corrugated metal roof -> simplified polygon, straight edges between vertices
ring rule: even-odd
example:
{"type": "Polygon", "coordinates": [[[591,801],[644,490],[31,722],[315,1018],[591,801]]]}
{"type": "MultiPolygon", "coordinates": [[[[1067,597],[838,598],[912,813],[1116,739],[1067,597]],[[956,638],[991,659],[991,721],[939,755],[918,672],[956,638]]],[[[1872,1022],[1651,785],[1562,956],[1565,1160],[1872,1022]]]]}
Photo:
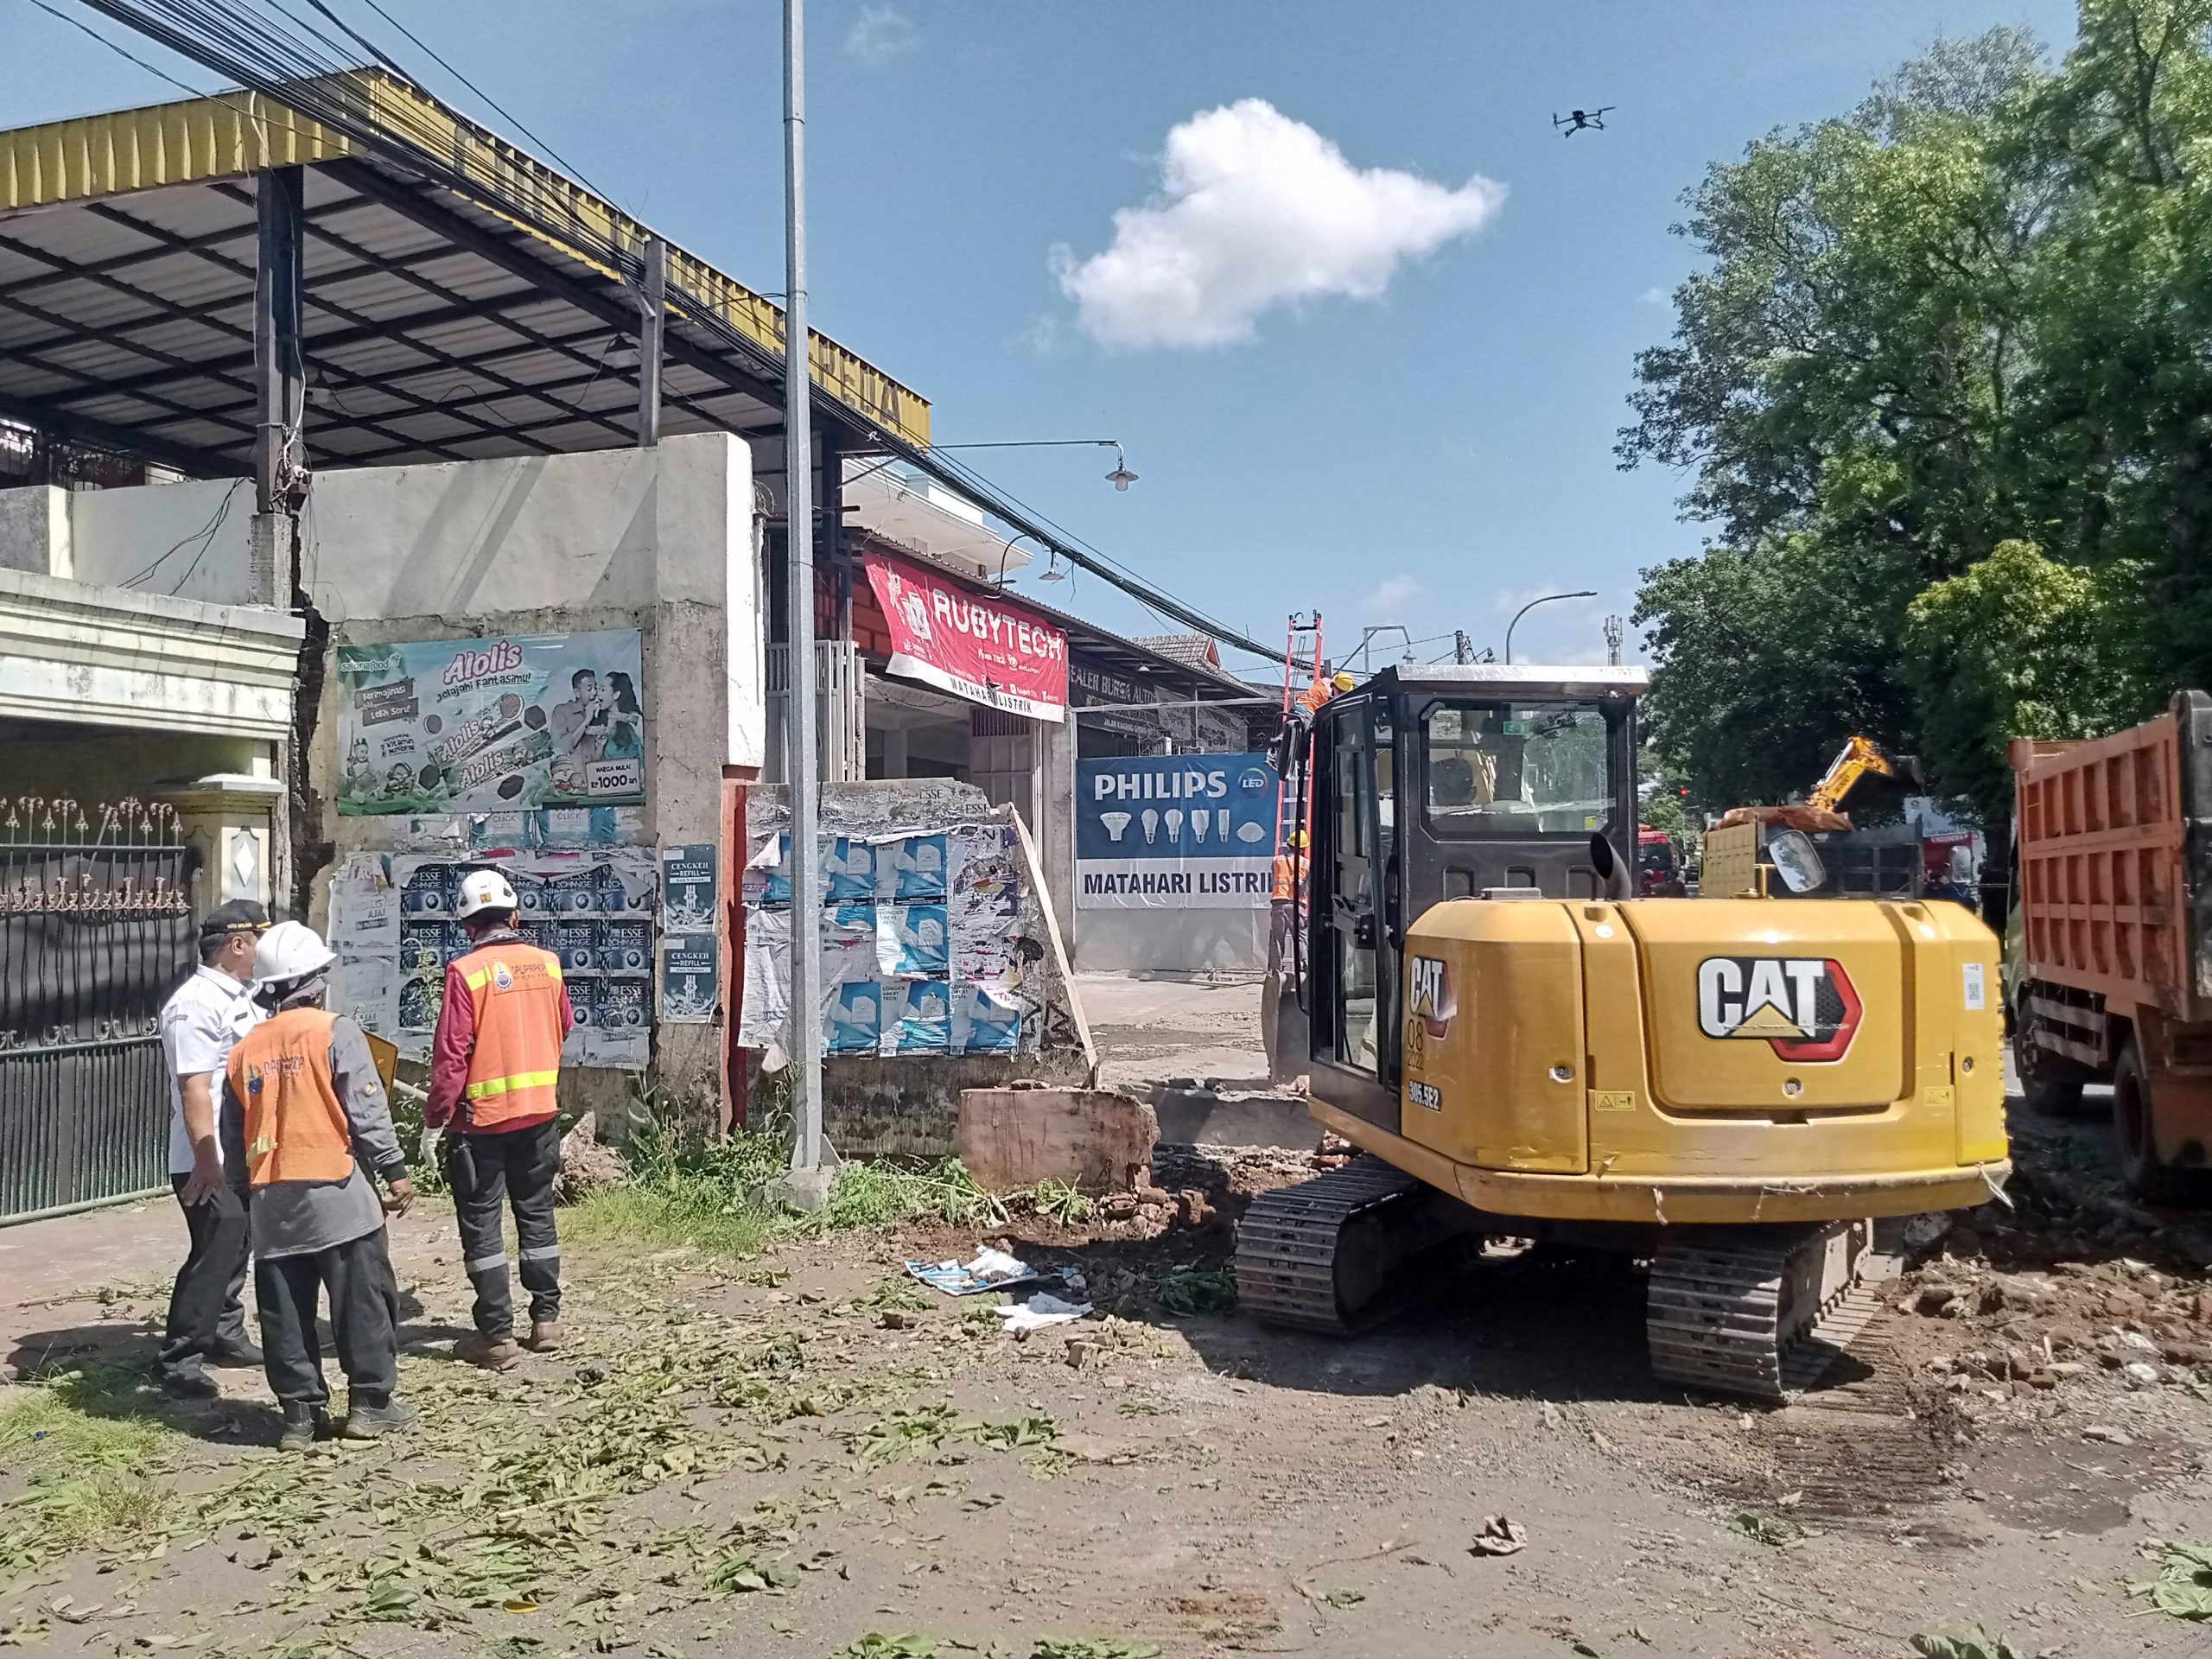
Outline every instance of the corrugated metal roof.
{"type": "MultiPolygon", "coordinates": [[[[634,292],[592,251],[608,244],[640,248],[656,234],[576,183],[381,70],[339,78],[368,118],[426,143],[461,184],[435,184],[285,108],[245,92],[0,132],[0,415],[199,470],[243,470],[253,438],[251,308],[256,243],[253,175],[270,166],[306,168],[308,447],[313,464],[467,458],[607,447],[633,441],[636,395],[634,292]],[[519,182],[545,213],[531,226],[490,207],[519,182]],[[549,233],[543,222],[575,226],[573,238],[549,233]]],[[[780,426],[781,308],[702,260],[671,245],[669,284],[747,343],[743,351],[674,308],[667,321],[663,430],[765,430],[780,426]]],[[[926,446],[929,410],[923,398],[819,333],[810,350],[814,383],[826,399],[898,438],[926,446]]]]}

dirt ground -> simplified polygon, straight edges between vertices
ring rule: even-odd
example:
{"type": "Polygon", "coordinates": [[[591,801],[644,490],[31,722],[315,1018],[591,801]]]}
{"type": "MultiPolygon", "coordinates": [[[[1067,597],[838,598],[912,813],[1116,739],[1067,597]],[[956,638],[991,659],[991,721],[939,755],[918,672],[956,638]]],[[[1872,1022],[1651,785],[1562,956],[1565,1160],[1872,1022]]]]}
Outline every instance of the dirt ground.
{"type": "MultiPolygon", "coordinates": [[[[1915,1632],[1986,1626],[2022,1658],[2212,1653],[2212,1626],[2158,1611],[2129,1587],[2158,1576],[2153,1540],[2212,1540],[2212,1237],[2201,1214],[2139,1212],[2112,1189],[2097,1124],[2020,1122],[2016,1211],[1986,1205],[1924,1255],[1827,1389],[1782,1410],[1751,1410],[1656,1387],[1641,1353],[1642,1281],[1631,1264],[1535,1254],[1483,1259],[1399,1322],[1352,1343],[1266,1332],[1223,1306],[1236,1180],[1222,1179],[1158,1238],[1106,1241],[1032,1219],[994,1235],[1038,1264],[1074,1266],[1108,1315],[1011,1340],[994,1311],[913,1287],[899,1262],[967,1253],[979,1240],[944,1229],[797,1242],[747,1262],[569,1246],[571,1351],[490,1378],[445,1357],[467,1305],[448,1211],[429,1201],[393,1231],[408,1319],[403,1381],[425,1419],[406,1440],[281,1459],[257,1376],[226,1372],[223,1402],[167,1420],[149,1395],[99,1395],[100,1410],[172,1421],[153,1527],[119,1553],[42,1554],[37,1487],[0,1466],[0,1637],[59,1655],[183,1649],[204,1654],[916,1654],[958,1646],[1051,1659],[1247,1651],[1342,1655],[1909,1656],[1915,1632]],[[1491,1516],[1506,1516],[1527,1541],[1506,1556],[1473,1550],[1491,1516]]],[[[181,1229],[171,1207],[151,1205],[0,1231],[0,1356],[24,1372],[145,1351],[181,1229]]],[[[1205,1075],[1162,1030],[1223,1046],[1209,992],[1139,1019],[1098,1022],[1133,1075],[1205,1075]]],[[[1299,1160],[1277,1154],[1243,1168],[1242,1187],[1297,1177],[1299,1160]]]]}

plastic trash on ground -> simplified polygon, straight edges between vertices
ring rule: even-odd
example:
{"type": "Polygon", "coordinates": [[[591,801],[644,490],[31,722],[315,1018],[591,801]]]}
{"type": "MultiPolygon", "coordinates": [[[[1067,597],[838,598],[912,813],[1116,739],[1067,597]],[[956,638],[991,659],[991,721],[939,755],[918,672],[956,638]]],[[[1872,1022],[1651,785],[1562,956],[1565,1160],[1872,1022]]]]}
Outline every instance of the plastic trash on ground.
{"type": "Polygon", "coordinates": [[[1007,1253],[984,1246],[967,1264],[947,1261],[932,1264],[909,1261],[904,1264],[907,1274],[950,1295],[963,1296],[1043,1281],[1048,1277],[1007,1253]]]}
{"type": "Polygon", "coordinates": [[[1094,1311],[1091,1303],[1070,1301],[1041,1290],[1032,1295],[1026,1303],[1011,1303],[995,1310],[1002,1319],[1005,1331],[1026,1332],[1088,1317],[1094,1311]]]}

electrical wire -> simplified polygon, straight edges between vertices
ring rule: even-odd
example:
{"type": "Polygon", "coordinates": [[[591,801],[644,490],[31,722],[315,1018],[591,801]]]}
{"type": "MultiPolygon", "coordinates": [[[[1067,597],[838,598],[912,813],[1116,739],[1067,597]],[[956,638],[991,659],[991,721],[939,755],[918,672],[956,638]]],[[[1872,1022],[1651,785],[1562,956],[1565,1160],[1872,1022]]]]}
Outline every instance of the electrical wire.
{"type": "MultiPolygon", "coordinates": [[[[179,539],[143,569],[120,584],[124,588],[135,588],[152,575],[163,563],[192,542],[207,538],[200,550],[202,555],[226,518],[236,493],[248,480],[241,478],[234,480],[209,521],[200,529],[179,539]]],[[[186,580],[198,566],[196,556],[193,565],[187,572],[186,580]]],[[[181,591],[182,581],[170,593],[181,591]]]]}
{"type": "MultiPolygon", "coordinates": [[[[336,39],[275,0],[79,0],[85,5],[353,143],[359,156],[445,190],[611,273],[633,291],[644,276],[644,252],[603,208],[603,199],[582,201],[569,180],[520,148],[487,134],[493,144],[512,154],[492,152],[432,99],[374,99],[362,84],[359,67],[336,39]]],[[[1234,648],[1274,660],[1278,652],[1147,582],[1133,569],[994,486],[967,465],[918,445],[855,405],[840,404],[837,417],[876,447],[902,456],[1128,595],[1164,622],[1196,629],[1234,648]]],[[[741,330],[724,313],[722,297],[669,282],[666,302],[675,317],[762,381],[782,381],[784,353],[741,330]]],[[[416,89],[420,85],[387,54],[369,47],[384,69],[416,89]]],[[[363,39],[324,10],[340,33],[363,39]]]]}

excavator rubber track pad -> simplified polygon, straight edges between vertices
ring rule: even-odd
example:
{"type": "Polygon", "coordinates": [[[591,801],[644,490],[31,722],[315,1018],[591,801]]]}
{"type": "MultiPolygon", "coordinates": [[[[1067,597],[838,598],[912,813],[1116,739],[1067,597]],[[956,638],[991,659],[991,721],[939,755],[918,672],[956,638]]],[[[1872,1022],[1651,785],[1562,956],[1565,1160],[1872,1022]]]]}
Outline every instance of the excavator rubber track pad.
{"type": "Polygon", "coordinates": [[[1712,1392],[1777,1402],[1815,1383],[1863,1331],[1879,1306],[1879,1286],[1895,1274],[1896,1261],[1872,1249],[1870,1222],[1838,1222],[1797,1226],[1761,1225],[1683,1228],[1671,1232],[1652,1262],[1647,1302],[1647,1335],[1653,1370],[1660,1379],[1712,1392]]]}
{"type": "Polygon", "coordinates": [[[1395,1311],[1427,1286],[1395,1269],[1467,1231],[1474,1212],[1381,1160],[1363,1155],[1343,1167],[1302,1183],[1262,1194],[1251,1204],[1239,1225],[1235,1263],[1241,1307],[1262,1323],[1340,1335],[1352,1334],[1395,1311]]]}

